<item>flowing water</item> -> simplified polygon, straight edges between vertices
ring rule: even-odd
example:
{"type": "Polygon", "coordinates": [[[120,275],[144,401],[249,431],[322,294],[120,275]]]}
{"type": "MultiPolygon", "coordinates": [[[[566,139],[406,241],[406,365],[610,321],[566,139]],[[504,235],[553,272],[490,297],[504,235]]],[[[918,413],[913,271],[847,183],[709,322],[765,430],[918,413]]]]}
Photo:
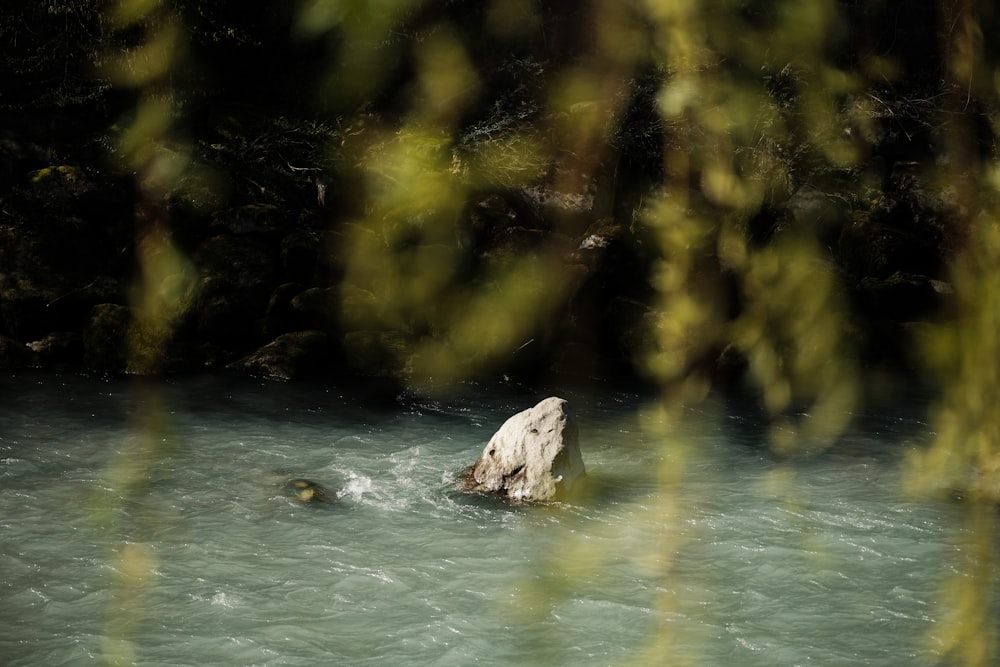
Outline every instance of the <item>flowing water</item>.
{"type": "Polygon", "coordinates": [[[554,665],[686,664],[703,665],[922,665],[931,632],[943,613],[938,588],[962,557],[961,504],[907,499],[900,491],[900,455],[930,438],[920,404],[861,413],[835,449],[792,465],[770,456],[752,411],[720,400],[702,403],[667,428],[644,398],[628,393],[565,395],[577,420],[591,494],[569,503],[513,507],[453,492],[456,473],[473,462],[502,421],[545,396],[470,385],[458,396],[433,400],[407,396],[374,407],[345,390],[208,377],[151,384],[51,374],[5,372],[0,384],[0,665],[83,665],[117,661],[145,665],[554,665]],[[303,505],[282,487],[292,477],[307,477],[335,491],[335,505],[303,505]]]}

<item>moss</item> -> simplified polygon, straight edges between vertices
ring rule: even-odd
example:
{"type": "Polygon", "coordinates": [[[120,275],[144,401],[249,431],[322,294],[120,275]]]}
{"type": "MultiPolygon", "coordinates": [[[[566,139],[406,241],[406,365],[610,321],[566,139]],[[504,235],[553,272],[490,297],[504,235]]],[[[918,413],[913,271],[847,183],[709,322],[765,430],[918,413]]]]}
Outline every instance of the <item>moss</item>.
{"type": "Polygon", "coordinates": [[[69,165],[56,165],[47,167],[31,172],[29,175],[31,182],[36,185],[47,183],[76,183],[83,180],[83,172],[77,167],[69,165]]]}

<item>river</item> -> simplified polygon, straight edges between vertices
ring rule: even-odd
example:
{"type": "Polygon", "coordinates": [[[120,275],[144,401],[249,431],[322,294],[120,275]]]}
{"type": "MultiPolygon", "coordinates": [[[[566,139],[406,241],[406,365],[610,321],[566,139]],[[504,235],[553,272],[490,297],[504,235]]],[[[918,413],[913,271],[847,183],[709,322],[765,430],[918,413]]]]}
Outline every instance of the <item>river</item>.
{"type": "Polygon", "coordinates": [[[217,375],[152,382],[90,378],[67,374],[5,371],[0,380],[0,663],[7,665],[598,665],[647,664],[736,665],[931,665],[934,627],[946,613],[938,591],[963,557],[962,504],[909,498],[900,491],[900,457],[931,438],[922,402],[914,399],[857,413],[848,432],[829,451],[793,463],[779,461],[763,443],[764,432],[748,403],[709,399],[668,421],[648,397],[611,389],[597,393],[561,392],[578,423],[590,494],[567,503],[514,507],[453,492],[456,473],[473,462],[502,421],[547,394],[469,384],[457,394],[431,399],[409,394],[377,404],[344,388],[276,384],[217,375]],[[301,504],[283,486],[299,476],[327,486],[337,497],[333,505],[301,504]]]}

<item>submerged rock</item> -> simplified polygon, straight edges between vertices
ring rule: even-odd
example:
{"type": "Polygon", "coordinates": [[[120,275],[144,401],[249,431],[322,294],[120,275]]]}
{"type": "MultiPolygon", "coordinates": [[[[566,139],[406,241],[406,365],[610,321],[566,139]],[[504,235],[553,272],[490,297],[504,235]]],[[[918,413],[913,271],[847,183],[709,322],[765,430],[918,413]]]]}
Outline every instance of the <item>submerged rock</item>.
{"type": "Polygon", "coordinates": [[[566,410],[567,402],[559,397],[549,397],[531,408],[509,418],[493,436],[475,464],[464,473],[460,486],[464,491],[494,494],[516,501],[545,501],[554,499],[571,487],[577,479],[586,473],[579,449],[577,427],[566,410]]]}
{"type": "Polygon", "coordinates": [[[290,480],[286,486],[295,496],[299,500],[304,503],[315,503],[332,504],[336,503],[336,494],[332,491],[321,485],[306,479],[299,478],[290,480]]]}

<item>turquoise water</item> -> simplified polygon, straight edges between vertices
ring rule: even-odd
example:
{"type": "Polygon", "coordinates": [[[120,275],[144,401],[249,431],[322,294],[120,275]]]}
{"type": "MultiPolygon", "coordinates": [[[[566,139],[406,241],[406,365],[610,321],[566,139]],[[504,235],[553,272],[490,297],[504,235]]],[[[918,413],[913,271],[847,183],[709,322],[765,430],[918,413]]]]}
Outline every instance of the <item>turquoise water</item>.
{"type": "Polygon", "coordinates": [[[577,421],[592,495],[548,507],[511,507],[453,493],[453,481],[505,419],[547,395],[468,385],[459,396],[430,400],[408,395],[377,404],[343,390],[208,377],[152,384],[51,374],[6,372],[0,379],[0,663],[7,665],[83,665],[115,660],[140,665],[609,665],[633,664],[756,665],[931,665],[927,637],[943,614],[937,589],[961,558],[961,505],[908,499],[899,491],[899,457],[930,439],[920,404],[905,404],[861,414],[834,450],[790,466],[769,455],[752,409],[715,399],[685,411],[684,419],[665,425],[644,397],[621,392],[581,395],[563,392],[577,421]],[[335,506],[302,505],[282,488],[293,477],[306,477],[336,490],[335,506]]]}

